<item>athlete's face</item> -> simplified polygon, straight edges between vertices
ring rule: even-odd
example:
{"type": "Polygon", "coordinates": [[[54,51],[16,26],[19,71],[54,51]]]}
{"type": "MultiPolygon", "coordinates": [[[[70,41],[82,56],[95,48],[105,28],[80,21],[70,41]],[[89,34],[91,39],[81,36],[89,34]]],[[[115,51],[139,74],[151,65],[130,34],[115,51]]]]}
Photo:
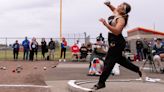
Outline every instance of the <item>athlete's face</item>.
{"type": "Polygon", "coordinates": [[[125,14],[126,6],[123,2],[122,4],[120,4],[117,8],[117,12],[120,14],[125,14]]]}

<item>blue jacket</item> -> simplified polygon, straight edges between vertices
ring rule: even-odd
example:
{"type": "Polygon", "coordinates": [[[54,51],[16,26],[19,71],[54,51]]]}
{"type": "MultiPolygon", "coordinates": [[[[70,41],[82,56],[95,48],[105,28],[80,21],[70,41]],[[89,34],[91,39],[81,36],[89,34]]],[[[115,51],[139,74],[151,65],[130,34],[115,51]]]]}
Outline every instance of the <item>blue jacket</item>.
{"type": "Polygon", "coordinates": [[[25,50],[29,50],[30,49],[30,45],[29,47],[30,43],[29,40],[25,40],[22,42],[22,46],[23,46],[25,50]]]}
{"type": "Polygon", "coordinates": [[[153,46],[153,50],[157,51],[153,54],[155,55],[158,55],[162,53],[164,53],[164,45],[162,43],[160,48],[159,48],[155,45],[153,46]]]}

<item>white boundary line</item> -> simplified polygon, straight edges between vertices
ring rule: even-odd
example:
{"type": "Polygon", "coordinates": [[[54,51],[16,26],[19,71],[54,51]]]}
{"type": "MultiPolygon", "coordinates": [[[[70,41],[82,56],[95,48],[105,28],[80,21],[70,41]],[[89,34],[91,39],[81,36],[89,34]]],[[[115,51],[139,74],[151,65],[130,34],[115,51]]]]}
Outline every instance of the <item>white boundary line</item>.
{"type": "MultiPolygon", "coordinates": [[[[68,85],[74,88],[78,89],[89,92],[91,92],[95,91],[89,88],[85,88],[80,86],[80,84],[91,83],[95,82],[96,81],[90,82],[92,81],[83,81],[85,82],[81,81],[80,83],[75,83],[78,81],[76,80],[70,80],[69,82],[68,80],[68,85]]],[[[147,82],[158,83],[162,80],[161,79],[151,78],[147,77],[145,81],[147,82]]],[[[115,80],[110,82],[127,82],[135,81],[139,81],[142,79],[131,79],[127,80],[115,80]]],[[[111,81],[107,81],[109,82],[111,81]]]]}
{"type": "Polygon", "coordinates": [[[142,68],[145,70],[151,70],[151,68],[147,67],[142,68]]]}
{"type": "Polygon", "coordinates": [[[69,86],[71,86],[77,89],[80,89],[85,91],[89,91],[89,92],[94,90],[87,88],[86,88],[76,85],[76,80],[71,80],[68,82],[69,86]]]}
{"type": "Polygon", "coordinates": [[[47,86],[35,85],[17,85],[5,84],[0,84],[0,87],[27,87],[40,88],[50,88],[52,86],[47,86]]]}

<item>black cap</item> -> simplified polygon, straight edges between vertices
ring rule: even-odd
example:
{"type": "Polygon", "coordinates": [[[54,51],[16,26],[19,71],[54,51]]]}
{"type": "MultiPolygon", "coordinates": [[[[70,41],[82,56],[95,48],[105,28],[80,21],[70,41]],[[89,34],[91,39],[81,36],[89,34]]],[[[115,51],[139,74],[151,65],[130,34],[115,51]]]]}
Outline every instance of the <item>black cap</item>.
{"type": "Polygon", "coordinates": [[[162,41],[162,39],[161,38],[157,38],[158,41],[162,41]]]}
{"type": "Polygon", "coordinates": [[[97,38],[96,41],[100,41],[100,38],[97,38]]]}

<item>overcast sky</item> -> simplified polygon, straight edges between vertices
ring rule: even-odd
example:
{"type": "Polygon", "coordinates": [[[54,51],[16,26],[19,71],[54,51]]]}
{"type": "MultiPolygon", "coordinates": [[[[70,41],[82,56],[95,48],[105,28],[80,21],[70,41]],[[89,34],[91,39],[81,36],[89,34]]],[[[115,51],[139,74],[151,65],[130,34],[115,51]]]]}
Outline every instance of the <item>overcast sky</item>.
{"type": "MultiPolygon", "coordinates": [[[[22,37],[26,36],[31,37],[35,36],[36,37],[55,37],[55,38],[59,37],[59,0],[0,0],[0,37],[22,37]]],[[[96,37],[101,31],[106,38],[107,35],[107,29],[97,20],[102,17],[106,19],[112,14],[110,10],[102,3],[106,0],[63,0],[63,34],[83,33],[85,32],[92,37],[96,37]]],[[[155,23],[155,29],[159,31],[164,32],[164,10],[163,12],[164,6],[164,0],[110,0],[112,4],[116,6],[123,2],[127,2],[132,5],[132,10],[130,14],[128,26],[126,28],[123,33],[125,37],[126,35],[127,37],[127,30],[140,26],[141,27],[150,28],[148,29],[153,29],[155,23]]]]}

